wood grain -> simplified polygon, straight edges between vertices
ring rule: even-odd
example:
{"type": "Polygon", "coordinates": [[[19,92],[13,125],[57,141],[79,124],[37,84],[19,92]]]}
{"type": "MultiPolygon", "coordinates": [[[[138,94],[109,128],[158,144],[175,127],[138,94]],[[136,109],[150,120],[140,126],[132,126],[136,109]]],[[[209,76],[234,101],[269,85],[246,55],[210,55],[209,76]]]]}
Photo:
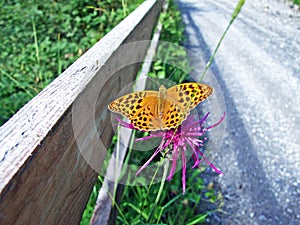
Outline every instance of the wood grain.
{"type": "Polygon", "coordinates": [[[106,148],[110,142],[112,134],[112,129],[107,108],[107,104],[119,91],[123,86],[134,78],[148,47],[146,43],[137,41],[150,39],[154,27],[161,8],[161,1],[150,0],[146,1],[58,77],[0,128],[0,224],[78,224],[106,154],[106,148]]]}

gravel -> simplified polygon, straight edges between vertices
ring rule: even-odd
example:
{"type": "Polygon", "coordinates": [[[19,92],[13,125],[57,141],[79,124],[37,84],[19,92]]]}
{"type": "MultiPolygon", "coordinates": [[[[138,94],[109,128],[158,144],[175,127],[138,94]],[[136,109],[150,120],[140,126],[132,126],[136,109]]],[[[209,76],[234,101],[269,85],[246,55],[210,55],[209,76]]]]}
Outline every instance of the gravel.
{"type": "MultiPolygon", "coordinates": [[[[300,12],[298,7],[286,1],[266,0],[253,0],[246,2],[240,14],[229,31],[217,54],[211,69],[220,86],[224,96],[226,107],[226,128],[222,145],[214,162],[225,174],[214,179],[224,198],[223,213],[216,213],[208,219],[210,224],[300,224],[300,98],[300,37],[300,12]]],[[[209,0],[202,1],[196,0],[177,0],[184,19],[187,39],[185,45],[203,60],[207,62],[230,19],[237,1],[221,0],[217,1],[209,0]]]]}

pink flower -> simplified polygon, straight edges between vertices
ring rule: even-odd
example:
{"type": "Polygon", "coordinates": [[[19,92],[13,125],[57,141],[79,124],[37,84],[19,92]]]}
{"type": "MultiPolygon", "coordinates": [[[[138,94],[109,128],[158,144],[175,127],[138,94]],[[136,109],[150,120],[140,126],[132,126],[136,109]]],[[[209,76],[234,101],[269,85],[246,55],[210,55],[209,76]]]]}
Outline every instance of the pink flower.
{"type": "MultiPolygon", "coordinates": [[[[204,135],[207,131],[217,126],[224,120],[225,116],[225,111],[224,114],[217,123],[212,125],[205,128],[204,124],[209,114],[208,112],[202,119],[196,119],[194,115],[190,115],[177,129],[161,130],[150,132],[150,135],[142,138],[137,139],[134,141],[141,141],[146,140],[157,137],[161,137],[162,139],[158,147],[153,154],[143,166],[137,171],[136,175],[140,174],[141,171],[148,166],[153,159],[159,152],[163,152],[168,146],[171,150],[171,155],[172,165],[167,180],[171,180],[175,172],[176,168],[177,159],[181,156],[182,164],[182,177],[183,193],[185,192],[186,186],[186,153],[188,145],[192,150],[192,157],[194,161],[192,168],[197,168],[204,159],[212,169],[219,174],[223,173],[216,167],[205,157],[203,153],[203,149],[206,138],[204,135]]],[[[132,129],[135,129],[133,125],[124,121],[119,118],[117,118],[119,125],[132,129]]]]}

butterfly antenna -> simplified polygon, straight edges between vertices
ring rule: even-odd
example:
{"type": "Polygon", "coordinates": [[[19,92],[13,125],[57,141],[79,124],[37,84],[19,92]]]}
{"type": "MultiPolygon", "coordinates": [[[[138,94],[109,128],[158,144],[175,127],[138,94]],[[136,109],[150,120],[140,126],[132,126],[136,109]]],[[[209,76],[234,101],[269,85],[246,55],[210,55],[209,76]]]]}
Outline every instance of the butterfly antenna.
{"type": "Polygon", "coordinates": [[[145,77],[147,77],[147,81],[151,80],[152,82],[156,84],[158,88],[162,85],[155,79],[156,78],[151,77],[147,74],[145,74],[145,77]]]}

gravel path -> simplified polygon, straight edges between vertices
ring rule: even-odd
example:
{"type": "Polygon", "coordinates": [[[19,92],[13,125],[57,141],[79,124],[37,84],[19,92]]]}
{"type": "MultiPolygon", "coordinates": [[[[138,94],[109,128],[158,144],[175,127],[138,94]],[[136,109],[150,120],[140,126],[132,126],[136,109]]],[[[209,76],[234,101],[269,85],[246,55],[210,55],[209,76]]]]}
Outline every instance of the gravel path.
{"type": "MultiPolygon", "coordinates": [[[[290,4],[284,1],[268,0],[253,0],[246,2],[238,18],[234,23],[224,41],[211,68],[221,86],[225,100],[227,113],[226,130],[222,146],[214,163],[224,172],[224,176],[218,177],[216,181],[224,197],[224,213],[215,215],[211,224],[285,224],[300,224],[300,79],[300,12],[292,8],[290,4]]],[[[212,0],[177,0],[178,4],[183,16],[186,27],[187,42],[186,46],[207,62],[230,19],[232,13],[237,1],[221,0],[216,1],[212,0]]]]}

